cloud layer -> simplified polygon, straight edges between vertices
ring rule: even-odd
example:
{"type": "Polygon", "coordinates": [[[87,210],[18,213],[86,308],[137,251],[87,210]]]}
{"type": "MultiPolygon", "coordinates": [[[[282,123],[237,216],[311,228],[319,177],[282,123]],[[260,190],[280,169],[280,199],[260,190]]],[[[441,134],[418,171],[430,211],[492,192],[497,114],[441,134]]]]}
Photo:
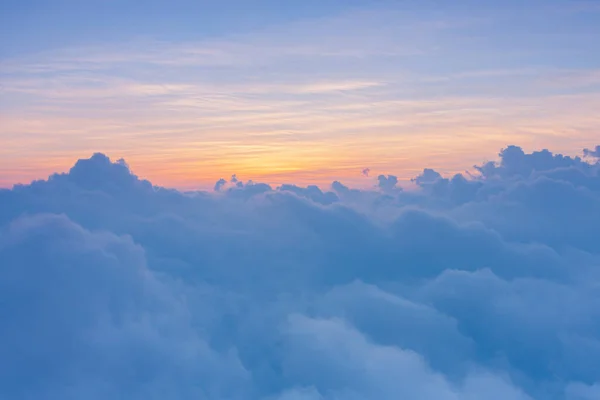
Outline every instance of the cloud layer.
{"type": "Polygon", "coordinates": [[[288,399],[435,399],[470,400],[597,399],[600,382],[600,239],[600,164],[589,149],[583,158],[562,156],[545,150],[528,154],[514,145],[500,152],[500,161],[478,165],[479,175],[445,177],[430,168],[414,179],[416,190],[401,190],[394,175],[373,176],[373,190],[357,190],[335,181],[329,190],[290,184],[276,187],[233,178],[217,182],[214,192],[181,192],[156,186],[134,175],[124,160],[113,162],[102,153],[78,161],[69,172],[0,192],[0,299],[3,328],[0,332],[0,397],[15,399],[288,399]]]}

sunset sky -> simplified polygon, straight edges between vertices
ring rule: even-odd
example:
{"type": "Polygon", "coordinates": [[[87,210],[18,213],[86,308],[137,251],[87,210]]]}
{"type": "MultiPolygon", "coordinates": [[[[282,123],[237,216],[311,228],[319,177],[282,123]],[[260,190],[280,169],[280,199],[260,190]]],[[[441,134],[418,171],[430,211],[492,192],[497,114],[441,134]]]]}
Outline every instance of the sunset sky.
{"type": "Polygon", "coordinates": [[[600,400],[600,0],[0,0],[0,400],[600,400]]]}
{"type": "Polygon", "coordinates": [[[545,148],[571,155],[580,155],[583,148],[597,145],[600,137],[600,1],[415,1],[311,0],[305,1],[245,0],[148,2],[120,1],[5,1],[0,6],[0,188],[45,177],[55,171],[66,171],[78,159],[100,151],[114,159],[125,158],[135,173],[160,185],[185,189],[212,187],[217,179],[232,176],[273,184],[288,183],[327,185],[336,179],[352,186],[366,187],[374,184],[374,174],[391,173],[406,181],[428,166],[443,173],[462,172],[486,160],[495,160],[500,149],[513,143],[528,151],[545,148]],[[370,168],[370,178],[360,171],[370,168]]]}

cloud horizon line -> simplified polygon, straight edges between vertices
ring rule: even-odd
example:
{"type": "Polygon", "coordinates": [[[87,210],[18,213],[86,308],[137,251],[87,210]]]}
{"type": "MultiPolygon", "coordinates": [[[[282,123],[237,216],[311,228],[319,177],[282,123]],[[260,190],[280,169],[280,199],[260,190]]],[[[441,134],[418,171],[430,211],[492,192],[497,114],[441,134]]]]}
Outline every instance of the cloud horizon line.
{"type": "MultiPolygon", "coordinates": [[[[390,179],[394,182],[392,186],[398,185],[403,188],[413,188],[425,179],[433,175],[437,178],[443,179],[447,178],[435,170],[425,166],[419,175],[409,178],[400,178],[387,172],[378,172],[370,168],[356,168],[356,178],[368,178],[372,183],[371,188],[381,187],[383,181],[390,179]]],[[[138,177],[125,159],[119,158],[115,161],[107,154],[103,152],[92,152],[90,158],[78,158],[67,172],[55,172],[44,178],[33,179],[32,181],[15,183],[10,187],[5,187],[0,189],[9,189],[20,186],[26,186],[39,181],[49,180],[54,176],[68,174],[80,162],[91,161],[95,159],[125,167],[129,173],[136,178],[149,183],[154,187],[183,192],[209,192],[209,189],[183,190],[174,187],[153,184],[150,180],[138,177]]],[[[522,152],[521,146],[509,145],[499,150],[497,161],[482,161],[482,165],[472,165],[475,174],[467,170],[463,173],[457,172],[452,176],[460,176],[465,179],[475,181],[486,177],[482,172],[484,168],[499,165],[504,151],[508,149],[518,149],[522,152]]],[[[230,180],[223,177],[214,182],[213,191],[217,192],[224,187],[230,187],[229,183],[238,188],[248,184],[258,183],[271,186],[270,182],[261,182],[250,179],[245,182],[238,178],[239,174],[232,172],[230,180]]],[[[600,144],[592,148],[582,148],[581,156],[564,156],[560,154],[555,155],[590,164],[600,163],[600,144]]],[[[328,189],[336,183],[340,183],[340,180],[333,178],[328,188],[318,185],[310,184],[305,187],[317,187],[321,189],[328,189]]],[[[534,150],[529,154],[552,154],[548,149],[544,148],[539,150],[534,150]]],[[[295,185],[292,181],[275,186],[275,188],[295,185]]],[[[355,189],[368,189],[365,187],[359,187],[355,189]]]]}

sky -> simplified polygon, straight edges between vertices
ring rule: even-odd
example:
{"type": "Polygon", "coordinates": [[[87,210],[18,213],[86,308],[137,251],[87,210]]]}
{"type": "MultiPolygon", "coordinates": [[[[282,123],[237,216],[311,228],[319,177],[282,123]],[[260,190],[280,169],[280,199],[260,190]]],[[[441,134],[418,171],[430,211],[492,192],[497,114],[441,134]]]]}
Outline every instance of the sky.
{"type": "Polygon", "coordinates": [[[0,9],[0,399],[43,400],[599,400],[600,391],[600,3],[596,1],[365,1],[361,0],[253,1],[3,1],[0,9]]]}
{"type": "Polygon", "coordinates": [[[78,159],[100,151],[115,159],[124,158],[136,167],[136,173],[159,185],[184,189],[210,188],[218,178],[240,177],[273,184],[289,183],[327,185],[338,179],[358,187],[371,187],[378,174],[394,174],[403,183],[416,176],[424,166],[451,173],[469,170],[482,159],[497,160],[499,149],[515,143],[529,151],[549,148],[564,154],[581,155],[581,149],[597,145],[600,102],[600,5],[595,1],[390,1],[336,0],[284,2],[272,0],[188,1],[6,1],[0,5],[0,186],[7,187],[67,170],[78,159]],[[368,167],[372,176],[360,173],[368,167]]]}

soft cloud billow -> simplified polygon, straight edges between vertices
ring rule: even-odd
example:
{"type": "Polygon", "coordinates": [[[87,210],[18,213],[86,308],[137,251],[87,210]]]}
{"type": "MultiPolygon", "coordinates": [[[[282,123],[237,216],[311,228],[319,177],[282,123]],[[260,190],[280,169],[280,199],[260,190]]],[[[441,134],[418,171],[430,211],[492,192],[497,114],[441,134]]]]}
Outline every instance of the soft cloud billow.
{"type": "Polygon", "coordinates": [[[600,145],[598,146],[596,146],[595,149],[584,149],[583,154],[584,152],[584,156],[589,157],[591,157],[600,158],[600,145]]]}
{"type": "Polygon", "coordinates": [[[445,177],[430,168],[414,179],[417,188],[400,190],[394,175],[380,175],[373,191],[354,189],[335,181],[330,191],[314,186],[283,185],[274,188],[266,184],[241,181],[237,176],[217,183],[215,192],[184,192],[157,187],[133,174],[124,160],[113,162],[102,153],[78,161],[69,172],[0,191],[0,302],[3,322],[0,332],[0,398],[21,399],[256,399],[260,400],[409,399],[596,400],[600,381],[600,243],[600,163],[588,152],[584,158],[562,156],[546,150],[530,153],[511,145],[500,153],[500,161],[479,165],[479,175],[445,177]]]}
{"type": "Polygon", "coordinates": [[[0,255],[2,262],[0,285],[3,314],[1,341],[0,388],[3,398],[94,399],[117,398],[145,399],[174,398],[226,398],[243,392],[248,382],[248,373],[232,353],[219,354],[210,347],[200,332],[191,325],[189,311],[178,294],[156,278],[155,274],[147,268],[143,249],[133,243],[130,237],[120,237],[104,232],[94,233],[86,230],[64,216],[40,214],[16,219],[4,229],[0,238],[0,255]]]}

